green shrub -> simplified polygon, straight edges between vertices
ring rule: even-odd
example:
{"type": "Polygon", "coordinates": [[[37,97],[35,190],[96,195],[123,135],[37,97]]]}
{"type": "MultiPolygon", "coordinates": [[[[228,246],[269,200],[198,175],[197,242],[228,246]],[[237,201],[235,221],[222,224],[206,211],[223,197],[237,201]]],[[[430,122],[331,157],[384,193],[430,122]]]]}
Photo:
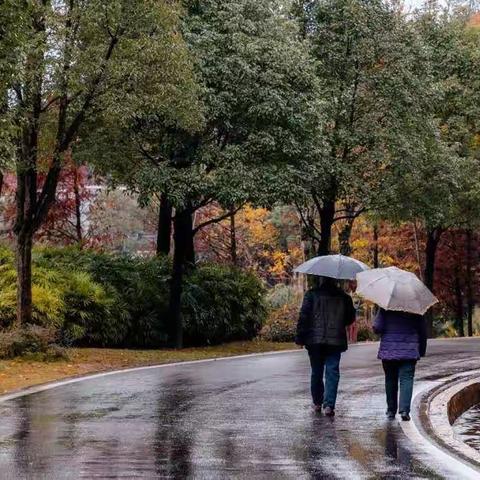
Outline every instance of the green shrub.
{"type": "MultiPolygon", "coordinates": [[[[68,269],[73,265],[91,275],[94,281],[102,285],[106,296],[101,301],[107,312],[96,312],[92,309],[87,321],[90,326],[87,330],[86,338],[79,342],[94,345],[148,347],[161,346],[166,343],[167,315],[170,267],[170,261],[166,258],[145,259],[122,255],[116,255],[88,250],[84,251],[73,247],[61,249],[47,248],[38,251],[37,263],[50,265],[54,264],[57,268],[68,269]],[[106,306],[106,299],[111,299],[110,303],[106,306]]],[[[72,322],[76,325],[85,325],[81,322],[72,322]]],[[[77,328],[77,334],[81,332],[77,328]]]]}
{"type": "Polygon", "coordinates": [[[64,315],[64,321],[61,331],[62,343],[68,345],[76,344],[105,346],[121,343],[124,339],[128,330],[128,313],[123,306],[117,292],[107,286],[102,285],[94,281],[88,272],[76,272],[67,276],[64,293],[65,310],[64,315]]]}
{"type": "MultiPolygon", "coordinates": [[[[169,288],[171,264],[168,258],[151,258],[147,259],[109,254],[75,248],[42,248],[33,250],[33,321],[36,326],[55,332],[57,342],[64,346],[77,345],[120,347],[162,347],[167,342],[169,288]]],[[[252,274],[233,268],[216,265],[201,265],[185,277],[183,303],[186,345],[201,345],[254,338],[258,333],[266,316],[265,292],[261,282],[252,274]]],[[[28,348],[16,348],[17,344],[28,343],[23,332],[7,330],[15,323],[16,299],[16,275],[11,252],[0,247],[0,327],[6,328],[5,341],[9,344],[8,351],[27,351],[28,348]],[[20,338],[19,342],[7,341],[9,338],[20,338]]],[[[39,351],[45,351],[44,345],[38,345],[39,351]]],[[[30,342],[34,351],[35,342],[30,342]]]]}
{"type": "Polygon", "coordinates": [[[61,358],[65,358],[65,352],[56,343],[57,337],[55,328],[46,328],[36,325],[26,325],[25,327],[8,329],[0,333],[0,358],[13,358],[19,356],[33,356],[38,359],[47,360],[61,358]]]}
{"type": "MultiPolygon", "coordinates": [[[[38,268],[33,269],[32,284],[32,299],[33,303],[32,320],[35,324],[46,327],[61,326],[63,322],[64,305],[63,298],[63,286],[67,283],[64,276],[55,271],[38,268]]],[[[14,323],[16,316],[16,272],[12,260],[8,263],[0,264],[0,326],[6,328],[14,323]]]]}
{"type": "Polygon", "coordinates": [[[123,299],[129,302],[129,311],[132,319],[127,338],[127,345],[138,347],[157,347],[165,345],[167,341],[168,313],[170,270],[170,261],[165,258],[139,259],[129,279],[130,287],[123,292],[123,299]]]}
{"type": "Polygon", "coordinates": [[[238,269],[219,265],[204,265],[192,272],[186,282],[182,301],[185,324],[185,342],[190,345],[215,344],[225,341],[242,340],[254,338],[261,328],[266,316],[266,306],[264,300],[264,288],[258,278],[251,273],[242,271],[238,269]]]}
{"type": "Polygon", "coordinates": [[[297,320],[298,320],[299,308],[299,304],[287,304],[272,311],[260,333],[260,337],[262,340],[276,342],[292,342],[295,340],[297,320]]]}

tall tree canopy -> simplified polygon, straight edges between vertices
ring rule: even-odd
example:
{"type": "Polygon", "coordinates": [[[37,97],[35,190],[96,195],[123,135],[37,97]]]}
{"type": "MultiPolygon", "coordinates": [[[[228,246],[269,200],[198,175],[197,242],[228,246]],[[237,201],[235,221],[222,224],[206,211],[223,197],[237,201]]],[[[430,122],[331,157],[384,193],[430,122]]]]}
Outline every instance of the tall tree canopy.
{"type": "Polygon", "coordinates": [[[311,46],[311,52],[318,61],[317,74],[323,97],[325,118],[321,136],[324,148],[313,163],[302,166],[295,177],[292,191],[303,220],[305,234],[318,254],[325,254],[330,252],[333,223],[341,219],[347,221],[341,242],[343,253],[349,253],[349,233],[353,221],[362,212],[371,207],[372,200],[379,192],[385,172],[396,162],[406,156],[412,158],[421,145],[420,139],[430,127],[424,116],[424,108],[428,99],[423,81],[420,42],[408,21],[400,12],[381,0],[319,0],[314,2],[297,3],[296,13],[300,12],[300,22],[308,27],[303,30],[311,46]]]}
{"type": "Polygon", "coordinates": [[[161,196],[164,210],[160,227],[168,231],[174,206],[174,273],[172,283],[171,315],[175,325],[176,345],[181,344],[181,323],[179,319],[182,271],[185,265],[194,262],[193,236],[204,225],[193,225],[193,216],[196,210],[213,202],[220,203],[231,214],[246,201],[258,199],[260,191],[269,195],[269,178],[275,166],[291,164],[312,153],[318,121],[319,102],[314,64],[303,41],[299,38],[296,23],[285,16],[281,2],[274,0],[259,2],[252,0],[208,1],[202,2],[185,2],[183,32],[196,63],[196,72],[199,89],[199,108],[194,112],[198,117],[192,129],[166,123],[160,112],[137,117],[118,131],[118,141],[138,162],[133,172],[121,158],[119,168],[120,178],[124,179],[148,201],[153,195],[161,196]]]}
{"type": "MultiPolygon", "coordinates": [[[[429,133],[420,140],[421,149],[417,149],[413,156],[405,156],[402,161],[398,162],[385,180],[384,196],[378,197],[381,201],[377,205],[380,215],[391,220],[418,222],[426,232],[424,279],[430,289],[435,290],[435,267],[436,255],[443,235],[448,229],[462,228],[467,230],[467,238],[471,238],[471,230],[478,217],[478,181],[480,173],[478,137],[480,125],[479,104],[480,94],[478,72],[480,67],[478,53],[479,32],[469,26],[469,14],[462,9],[450,11],[431,4],[428,9],[418,11],[411,23],[417,32],[423,46],[424,83],[430,86],[429,103],[422,108],[426,121],[432,126],[433,136],[429,133]]],[[[469,316],[471,320],[473,307],[471,286],[473,280],[469,278],[469,316]]],[[[471,260],[471,245],[467,239],[467,264],[471,260]]],[[[466,267],[470,278],[472,268],[466,267]]],[[[430,327],[433,318],[430,314],[430,327]]]]}
{"type": "Polygon", "coordinates": [[[72,146],[90,115],[109,109],[130,117],[147,105],[154,105],[157,110],[168,110],[171,97],[178,97],[177,79],[191,74],[191,66],[179,28],[180,3],[174,1],[118,0],[106,2],[97,0],[79,1],[24,0],[20,2],[1,2],[0,15],[7,22],[1,26],[6,30],[0,38],[0,51],[9,53],[0,57],[2,112],[1,138],[10,141],[2,150],[8,153],[15,164],[17,181],[16,202],[17,211],[14,229],[17,246],[18,298],[18,322],[26,323],[31,321],[31,253],[33,237],[43,223],[54,200],[65,154],[72,146]]]}

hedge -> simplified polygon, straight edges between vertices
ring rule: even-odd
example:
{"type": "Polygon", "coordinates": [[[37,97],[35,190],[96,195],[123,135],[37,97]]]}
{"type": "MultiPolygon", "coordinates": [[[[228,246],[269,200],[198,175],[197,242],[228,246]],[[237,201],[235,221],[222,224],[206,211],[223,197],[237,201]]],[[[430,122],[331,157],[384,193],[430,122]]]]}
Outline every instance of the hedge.
{"type": "MultiPolygon", "coordinates": [[[[60,344],[67,345],[144,348],[165,346],[167,339],[170,261],[167,257],[155,258],[141,258],[66,247],[68,248],[42,248],[34,250],[33,263],[33,323],[41,328],[55,329],[60,344]]],[[[227,266],[201,264],[186,277],[182,302],[185,322],[185,345],[203,345],[219,343],[224,341],[252,339],[260,331],[266,316],[265,292],[261,282],[251,273],[227,266]]],[[[0,327],[6,331],[13,325],[15,317],[15,273],[12,253],[7,247],[0,247],[0,327]]]]}

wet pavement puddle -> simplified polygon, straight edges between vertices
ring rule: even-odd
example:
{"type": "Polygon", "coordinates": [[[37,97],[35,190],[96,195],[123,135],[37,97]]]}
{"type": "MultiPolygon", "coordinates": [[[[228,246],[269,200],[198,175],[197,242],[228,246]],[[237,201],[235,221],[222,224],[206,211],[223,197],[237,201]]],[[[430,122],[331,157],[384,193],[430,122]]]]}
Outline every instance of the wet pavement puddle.
{"type": "Polygon", "coordinates": [[[456,435],[464,442],[471,447],[479,451],[480,451],[480,403],[467,411],[455,421],[453,428],[456,435]]]}

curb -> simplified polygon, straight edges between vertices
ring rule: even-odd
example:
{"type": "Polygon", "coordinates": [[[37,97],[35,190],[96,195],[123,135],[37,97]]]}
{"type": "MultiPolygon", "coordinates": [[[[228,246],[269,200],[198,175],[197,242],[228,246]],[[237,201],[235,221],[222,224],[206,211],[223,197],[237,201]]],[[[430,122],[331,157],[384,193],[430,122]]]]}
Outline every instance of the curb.
{"type": "Polygon", "coordinates": [[[480,453],[463,442],[454,434],[448,415],[448,405],[452,397],[469,385],[480,382],[480,370],[474,370],[452,376],[430,384],[416,394],[412,404],[413,408],[412,422],[401,424],[402,429],[409,438],[416,443],[421,443],[426,450],[455,472],[455,478],[480,479],[480,453]]]}
{"type": "Polygon", "coordinates": [[[234,360],[238,359],[256,357],[270,356],[295,353],[303,352],[303,349],[291,349],[289,350],[263,352],[205,359],[197,360],[182,361],[170,363],[157,364],[134,367],[129,367],[113,370],[100,371],[100,372],[77,376],[67,377],[63,379],[40,384],[24,388],[0,395],[0,403],[10,400],[52,389],[71,384],[108,376],[145,370],[184,366],[222,361],[234,360]]]}
{"type": "MultiPolygon", "coordinates": [[[[232,360],[244,358],[268,356],[304,352],[303,348],[275,351],[253,353],[221,357],[217,357],[198,360],[192,360],[158,364],[147,365],[135,367],[127,367],[114,370],[106,370],[88,374],[68,377],[19,389],[0,395],[0,403],[13,399],[70,384],[107,376],[144,370],[151,369],[173,367],[221,361],[232,360]]],[[[350,344],[348,348],[372,345],[379,342],[357,342],[359,343],[350,344]]]]}

